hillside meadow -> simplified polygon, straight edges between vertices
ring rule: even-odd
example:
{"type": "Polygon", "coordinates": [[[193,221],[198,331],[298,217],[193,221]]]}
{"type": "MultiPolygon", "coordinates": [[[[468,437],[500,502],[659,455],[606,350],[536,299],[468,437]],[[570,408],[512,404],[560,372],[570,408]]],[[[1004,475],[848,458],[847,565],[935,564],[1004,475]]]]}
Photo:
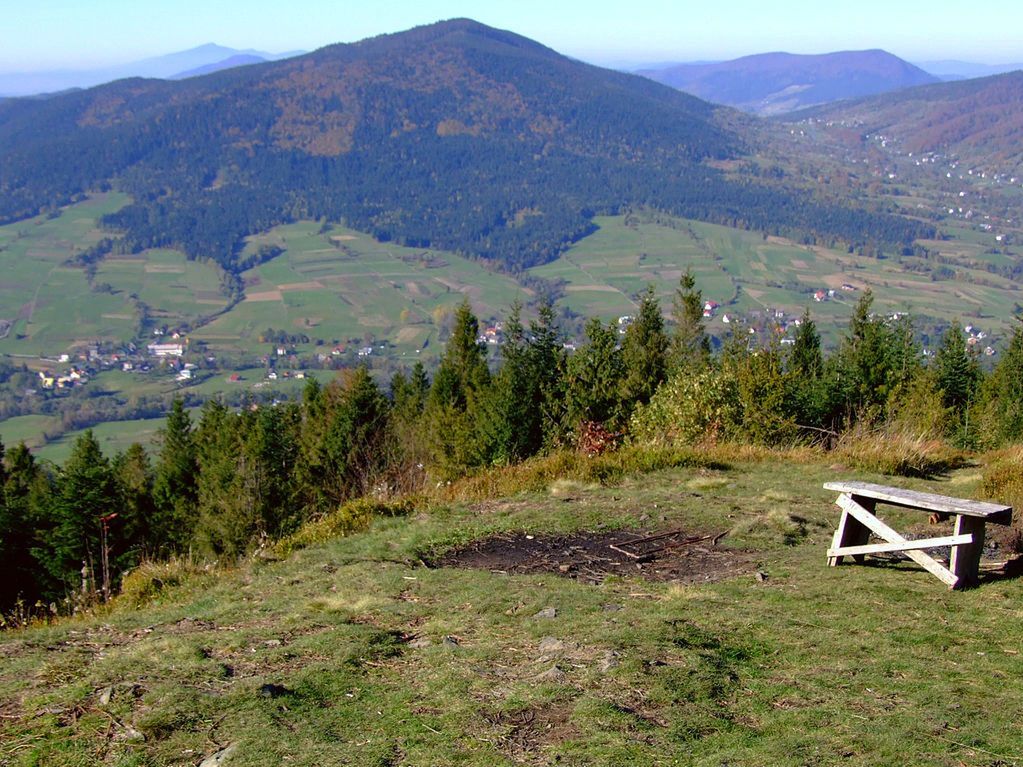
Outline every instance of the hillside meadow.
{"type": "MultiPolygon", "coordinates": [[[[917,567],[891,560],[828,569],[823,555],[839,513],[822,482],[838,477],[857,478],[958,495],[976,495],[981,469],[974,465],[929,481],[899,479],[849,470],[807,451],[791,453],[692,454],[683,467],[595,482],[584,478],[549,481],[533,491],[468,500],[471,482],[419,500],[400,517],[376,517],[368,528],[337,539],[311,531],[288,548],[265,551],[230,568],[183,562],[139,567],[111,606],[91,614],[0,634],[0,762],[12,765],[231,765],[327,764],[806,765],[1011,765],[1023,760],[1020,675],[1021,580],[1002,575],[1006,549],[992,550],[980,588],[954,593],[917,567]],[[580,565],[567,540],[677,530],[715,538],[610,574],[597,553],[580,565]],[[542,541],[544,554],[526,562],[511,555],[542,541]],[[484,550],[506,554],[478,570],[484,550]]],[[[933,534],[923,515],[888,514],[900,529],[933,534]]]]}

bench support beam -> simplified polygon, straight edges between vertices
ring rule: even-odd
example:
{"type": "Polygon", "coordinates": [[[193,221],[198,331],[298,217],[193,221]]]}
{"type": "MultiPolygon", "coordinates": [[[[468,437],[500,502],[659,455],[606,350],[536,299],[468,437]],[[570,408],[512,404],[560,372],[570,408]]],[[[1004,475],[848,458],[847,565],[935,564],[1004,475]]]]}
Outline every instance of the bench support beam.
{"type": "MultiPolygon", "coordinates": [[[[873,502],[868,499],[853,496],[843,492],[835,503],[843,509],[843,519],[848,515],[882,539],[890,543],[905,544],[909,543],[903,536],[872,514],[873,502]]],[[[919,550],[905,550],[906,555],[951,588],[955,589],[961,585],[961,577],[929,555],[919,550]]],[[[960,568],[965,570],[969,563],[963,561],[960,568]]],[[[957,534],[965,534],[966,530],[960,531],[957,524],[957,534]]],[[[851,545],[863,545],[858,542],[851,545]]]]}
{"type": "Polygon", "coordinates": [[[886,543],[847,547],[829,550],[828,557],[835,557],[885,553],[907,552],[913,550],[922,550],[947,546],[957,547],[972,543],[974,539],[972,534],[964,534],[924,539],[908,540],[904,543],[886,543]]]}

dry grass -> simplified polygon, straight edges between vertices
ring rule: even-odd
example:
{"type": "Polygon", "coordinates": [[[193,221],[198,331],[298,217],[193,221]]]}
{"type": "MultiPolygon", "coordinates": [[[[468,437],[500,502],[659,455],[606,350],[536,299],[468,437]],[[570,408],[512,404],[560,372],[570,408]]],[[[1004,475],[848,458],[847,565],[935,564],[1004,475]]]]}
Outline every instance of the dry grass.
{"type": "Polygon", "coordinates": [[[872,429],[868,427],[856,427],[842,435],[833,454],[836,459],[861,470],[889,475],[924,478],[930,478],[942,475],[953,469],[966,465],[966,455],[950,446],[943,440],[894,428],[872,429]]]}

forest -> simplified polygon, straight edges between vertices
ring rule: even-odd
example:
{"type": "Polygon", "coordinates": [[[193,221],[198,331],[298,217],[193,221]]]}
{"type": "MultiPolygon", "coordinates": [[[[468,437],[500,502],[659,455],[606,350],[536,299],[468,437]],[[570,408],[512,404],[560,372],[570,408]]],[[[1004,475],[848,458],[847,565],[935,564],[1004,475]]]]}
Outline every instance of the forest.
{"type": "Polygon", "coordinates": [[[714,352],[702,323],[703,297],[688,271],[681,279],[667,320],[651,289],[640,297],[640,311],[625,331],[593,318],[586,324],[587,344],[566,353],[554,310],[546,305],[526,324],[517,305],[509,311],[499,363],[491,369],[470,305],[459,305],[451,337],[432,379],[422,365],[395,374],[386,388],[377,384],[364,367],[348,369],[325,387],[310,379],[300,401],[273,404],[206,402],[194,422],[182,400],[176,400],[165,424],[160,447],[151,455],[138,444],[109,460],[90,431],[78,439],[64,466],[37,461],[23,444],[6,448],[0,474],[0,553],[7,576],[0,587],[0,610],[67,612],[116,593],[121,576],[140,562],[188,555],[229,564],[352,502],[401,500],[432,484],[565,451],[592,456],[633,446],[685,447],[728,444],[782,448],[809,444],[828,451],[868,445],[888,451],[874,467],[887,473],[925,476],[951,464],[965,450],[998,448],[1023,439],[1023,330],[1017,329],[995,369],[985,374],[958,323],[951,325],[935,355],[925,359],[906,317],[894,321],[873,314],[871,292],[863,293],[838,349],[825,355],[808,309],[791,347],[736,327],[721,349],[714,352]]]}
{"type": "MultiPolygon", "coordinates": [[[[179,248],[195,259],[209,259],[235,275],[254,264],[241,256],[244,237],[302,219],[326,219],[405,245],[441,249],[491,261],[515,272],[550,261],[593,229],[592,216],[644,205],[676,215],[785,236],[800,241],[897,250],[936,234],[932,224],[887,213],[881,207],[830,198],[827,188],[802,189],[783,179],[734,178],[714,164],[748,156],[754,132],[708,103],[645,79],[584,65],[520,37],[464,21],[444,23],[351,46],[336,46],[294,59],[177,82],[132,79],[44,99],[18,99],[0,104],[0,224],[50,212],[93,191],[115,187],[131,195],[134,203],[104,219],[110,231],[124,233],[116,248],[133,252],[155,247],[179,248]]],[[[104,257],[109,243],[81,255],[84,262],[104,257]]]]}

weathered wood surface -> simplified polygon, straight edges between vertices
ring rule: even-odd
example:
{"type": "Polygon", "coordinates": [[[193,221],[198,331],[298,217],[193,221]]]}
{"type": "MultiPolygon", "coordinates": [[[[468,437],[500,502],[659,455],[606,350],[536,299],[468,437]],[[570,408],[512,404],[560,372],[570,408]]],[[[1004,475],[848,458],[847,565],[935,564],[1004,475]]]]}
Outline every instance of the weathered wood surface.
{"type": "Polygon", "coordinates": [[[956,534],[968,534],[973,538],[970,544],[953,547],[950,559],[949,570],[959,578],[962,585],[972,585],[977,582],[979,574],[979,566],[985,539],[985,520],[963,515],[956,518],[955,529],[956,534]]]}
{"type": "Polygon", "coordinates": [[[973,543],[975,537],[971,534],[965,534],[923,539],[916,539],[900,542],[851,546],[830,549],[827,557],[834,557],[884,553],[907,552],[911,550],[921,550],[949,546],[959,546],[973,543]]]}
{"type": "MultiPolygon", "coordinates": [[[[840,521],[833,538],[832,549],[842,549],[867,544],[870,537],[870,529],[851,516],[847,511],[843,510],[840,521]]],[[[829,551],[828,564],[833,567],[843,563],[843,554],[832,555],[829,551]]],[[[873,513],[874,501],[870,499],[863,499],[860,504],[869,511],[873,513]]],[[[850,554],[856,562],[861,563],[865,560],[863,554],[850,554]]]]}
{"type": "MultiPolygon", "coordinates": [[[[839,497],[836,502],[844,511],[868,528],[879,537],[888,542],[904,544],[908,542],[903,536],[880,520],[869,511],[863,507],[848,493],[843,493],[839,497]]],[[[956,588],[962,585],[962,578],[957,575],[929,555],[919,550],[905,550],[906,555],[951,588],[956,588]]]]}
{"type": "Polygon", "coordinates": [[[843,481],[825,483],[824,488],[860,498],[869,498],[900,507],[935,512],[941,512],[978,518],[994,523],[1006,525],[1011,524],[1012,510],[1010,506],[915,491],[863,482],[843,481]]]}

